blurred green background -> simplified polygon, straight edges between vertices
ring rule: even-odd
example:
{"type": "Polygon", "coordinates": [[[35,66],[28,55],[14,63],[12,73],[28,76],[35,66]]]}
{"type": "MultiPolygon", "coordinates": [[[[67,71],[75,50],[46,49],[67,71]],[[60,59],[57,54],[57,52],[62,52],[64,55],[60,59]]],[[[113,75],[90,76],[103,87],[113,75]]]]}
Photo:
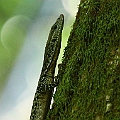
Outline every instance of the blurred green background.
{"type": "Polygon", "coordinates": [[[25,120],[29,119],[30,111],[31,111],[32,103],[36,88],[38,80],[42,66],[43,57],[45,45],[49,32],[50,28],[55,21],[61,13],[64,14],[65,18],[64,28],[62,38],[62,48],[61,53],[59,57],[58,63],[61,62],[62,57],[64,49],[67,43],[67,39],[69,35],[71,29],[76,16],[77,8],[79,4],[80,0],[69,1],[69,0],[33,0],[0,0],[0,120],[25,120]]]}
{"type": "Polygon", "coordinates": [[[33,20],[38,13],[39,8],[42,4],[42,0],[33,0],[35,1],[29,0],[30,1],[26,0],[1,0],[0,3],[0,40],[0,96],[1,94],[1,93],[7,80],[8,75],[9,75],[15,60],[24,42],[27,31],[30,24],[30,20],[33,20]]]}

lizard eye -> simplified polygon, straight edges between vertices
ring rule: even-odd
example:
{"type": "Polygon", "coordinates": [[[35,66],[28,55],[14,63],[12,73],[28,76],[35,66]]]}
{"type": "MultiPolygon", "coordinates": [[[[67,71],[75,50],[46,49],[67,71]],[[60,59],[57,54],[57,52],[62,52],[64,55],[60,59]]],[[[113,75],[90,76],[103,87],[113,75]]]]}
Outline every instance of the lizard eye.
{"type": "Polygon", "coordinates": [[[55,23],[53,26],[53,29],[57,29],[57,25],[55,23]]]}
{"type": "Polygon", "coordinates": [[[56,41],[55,37],[53,40],[52,38],[52,42],[55,42],[56,41]]]}

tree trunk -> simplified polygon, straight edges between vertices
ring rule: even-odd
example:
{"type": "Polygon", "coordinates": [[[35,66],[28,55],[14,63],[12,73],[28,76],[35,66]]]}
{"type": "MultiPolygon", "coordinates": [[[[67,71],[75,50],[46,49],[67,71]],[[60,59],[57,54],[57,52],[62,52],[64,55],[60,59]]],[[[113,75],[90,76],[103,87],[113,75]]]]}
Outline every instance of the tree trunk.
{"type": "Polygon", "coordinates": [[[82,0],[79,6],[78,11],[74,25],[69,38],[67,46],[64,53],[62,64],[60,67],[59,74],[60,83],[55,94],[53,108],[49,112],[48,117],[47,115],[47,120],[120,120],[120,6],[120,0],[82,0]]]}

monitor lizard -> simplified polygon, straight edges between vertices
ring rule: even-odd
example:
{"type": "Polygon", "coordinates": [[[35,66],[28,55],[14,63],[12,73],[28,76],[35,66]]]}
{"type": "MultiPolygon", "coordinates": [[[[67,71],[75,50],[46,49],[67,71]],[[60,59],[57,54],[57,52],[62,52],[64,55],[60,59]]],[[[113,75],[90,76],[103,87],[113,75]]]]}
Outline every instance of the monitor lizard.
{"type": "Polygon", "coordinates": [[[45,120],[47,114],[50,108],[51,100],[53,94],[53,90],[59,83],[60,82],[56,79],[54,82],[54,76],[56,64],[60,50],[61,46],[61,41],[62,33],[64,22],[64,16],[65,15],[61,14],[51,28],[46,45],[45,49],[43,65],[41,72],[40,78],[38,82],[38,84],[34,98],[33,103],[32,109],[31,111],[30,120],[45,120]]]}

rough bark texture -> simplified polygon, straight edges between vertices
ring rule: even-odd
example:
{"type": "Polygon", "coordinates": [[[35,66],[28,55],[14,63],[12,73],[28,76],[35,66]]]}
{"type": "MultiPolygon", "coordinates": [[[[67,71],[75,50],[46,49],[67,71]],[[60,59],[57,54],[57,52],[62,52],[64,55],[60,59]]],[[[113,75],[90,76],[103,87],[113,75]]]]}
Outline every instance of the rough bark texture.
{"type": "Polygon", "coordinates": [[[74,25],[69,38],[67,46],[64,53],[62,64],[59,71],[59,78],[61,82],[57,89],[57,91],[54,97],[54,102],[53,107],[50,111],[47,117],[47,120],[120,120],[120,6],[120,0],[82,0],[79,6],[78,11],[74,25]]]}

